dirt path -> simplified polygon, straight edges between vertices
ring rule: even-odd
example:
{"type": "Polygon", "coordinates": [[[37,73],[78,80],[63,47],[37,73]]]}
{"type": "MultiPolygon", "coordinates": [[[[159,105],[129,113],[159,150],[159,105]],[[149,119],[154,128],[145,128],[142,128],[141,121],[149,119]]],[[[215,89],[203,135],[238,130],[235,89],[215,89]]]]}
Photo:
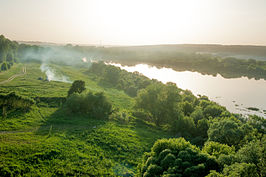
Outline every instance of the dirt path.
{"type": "Polygon", "coordinates": [[[23,67],[22,69],[22,73],[13,75],[8,79],[4,81],[0,82],[0,85],[3,84],[7,83],[11,81],[17,77],[22,76],[26,74],[26,67],[23,67]]]}

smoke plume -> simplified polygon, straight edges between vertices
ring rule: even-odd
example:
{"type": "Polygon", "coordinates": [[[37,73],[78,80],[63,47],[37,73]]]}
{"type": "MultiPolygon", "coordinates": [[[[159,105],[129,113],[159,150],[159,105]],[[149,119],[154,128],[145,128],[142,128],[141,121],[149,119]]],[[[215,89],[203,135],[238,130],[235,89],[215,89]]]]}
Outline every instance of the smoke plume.
{"type": "Polygon", "coordinates": [[[44,63],[42,63],[40,67],[41,71],[45,73],[47,78],[45,78],[49,81],[57,81],[61,82],[72,83],[67,76],[63,75],[64,74],[56,73],[56,72],[53,68],[49,67],[50,66],[44,63]]]}

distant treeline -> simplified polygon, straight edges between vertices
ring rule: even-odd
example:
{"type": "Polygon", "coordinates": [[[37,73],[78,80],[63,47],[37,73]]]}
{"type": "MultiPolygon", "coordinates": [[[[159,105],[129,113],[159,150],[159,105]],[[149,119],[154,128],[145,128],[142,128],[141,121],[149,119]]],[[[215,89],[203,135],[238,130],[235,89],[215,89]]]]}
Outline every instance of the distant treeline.
{"type": "Polygon", "coordinates": [[[219,74],[226,78],[236,78],[240,77],[245,76],[249,78],[262,79],[266,79],[266,61],[263,61],[251,59],[239,59],[231,57],[224,58],[216,56],[210,54],[196,53],[181,52],[178,50],[174,51],[172,47],[168,49],[166,48],[155,50],[152,46],[149,48],[147,47],[146,49],[133,47],[132,48],[128,47],[109,48],[97,49],[98,50],[102,50],[101,55],[102,53],[102,59],[115,62],[118,62],[125,65],[134,65],[144,63],[157,66],[158,67],[168,67],[178,71],[195,71],[199,72],[203,74],[215,75],[219,74]]]}
{"type": "Polygon", "coordinates": [[[219,74],[226,78],[236,78],[244,76],[257,79],[266,79],[266,61],[250,59],[238,59],[230,56],[248,56],[256,58],[260,57],[266,59],[266,47],[262,46],[233,46],[211,45],[165,45],[143,46],[119,47],[109,47],[81,46],[68,44],[64,46],[56,45],[36,45],[20,44],[11,41],[2,36],[0,38],[0,58],[1,70],[9,69],[12,64],[18,60],[25,61],[47,62],[64,64],[69,65],[75,65],[80,67],[89,66],[83,63],[86,62],[90,63],[91,60],[100,60],[118,62],[125,65],[133,65],[141,63],[145,63],[159,67],[167,67],[172,68],[178,71],[196,71],[204,74],[215,75],[219,74]],[[83,58],[87,61],[82,61],[83,58]]]}

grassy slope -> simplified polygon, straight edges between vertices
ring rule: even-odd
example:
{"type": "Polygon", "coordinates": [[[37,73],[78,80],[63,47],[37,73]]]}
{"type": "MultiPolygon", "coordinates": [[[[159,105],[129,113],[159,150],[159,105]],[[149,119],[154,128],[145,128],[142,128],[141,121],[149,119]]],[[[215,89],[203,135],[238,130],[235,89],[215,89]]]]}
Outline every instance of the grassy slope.
{"type": "MultiPolygon", "coordinates": [[[[134,120],[130,123],[98,120],[85,117],[75,117],[66,115],[62,108],[39,107],[34,106],[32,110],[26,114],[20,113],[10,113],[4,121],[0,116],[0,170],[17,174],[25,173],[31,176],[44,176],[61,175],[104,176],[109,175],[113,176],[127,174],[134,174],[137,165],[144,151],[148,151],[152,145],[157,139],[170,136],[169,134],[146,125],[140,124],[134,120]]],[[[16,91],[23,95],[32,97],[37,96],[65,96],[70,86],[68,83],[39,81],[37,78],[44,75],[39,69],[39,64],[24,64],[27,68],[27,75],[17,78],[11,82],[0,86],[0,93],[7,93],[11,91],[16,91]]],[[[127,110],[132,108],[135,101],[121,91],[101,87],[91,78],[84,74],[82,70],[66,67],[54,66],[59,70],[71,78],[71,80],[81,79],[86,81],[86,86],[89,90],[96,91],[104,91],[108,98],[113,102],[114,106],[120,108],[120,110],[127,110]]]]}
{"type": "Polygon", "coordinates": [[[22,73],[22,64],[14,64],[9,70],[0,72],[0,82],[3,81],[4,81],[11,77],[12,75],[22,73]]]}

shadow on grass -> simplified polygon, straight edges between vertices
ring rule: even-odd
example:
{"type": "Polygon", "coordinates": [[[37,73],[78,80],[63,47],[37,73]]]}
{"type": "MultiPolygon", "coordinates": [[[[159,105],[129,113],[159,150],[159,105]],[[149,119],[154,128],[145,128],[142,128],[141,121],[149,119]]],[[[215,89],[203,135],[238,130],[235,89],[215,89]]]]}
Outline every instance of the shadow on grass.
{"type": "Polygon", "coordinates": [[[66,108],[62,107],[61,107],[53,113],[47,117],[44,117],[44,123],[40,126],[36,132],[36,134],[41,135],[46,135],[63,134],[71,136],[75,135],[79,135],[83,133],[85,131],[92,131],[96,128],[100,126],[103,126],[106,122],[106,120],[102,120],[91,118],[87,116],[78,114],[68,114],[66,108]]]}

